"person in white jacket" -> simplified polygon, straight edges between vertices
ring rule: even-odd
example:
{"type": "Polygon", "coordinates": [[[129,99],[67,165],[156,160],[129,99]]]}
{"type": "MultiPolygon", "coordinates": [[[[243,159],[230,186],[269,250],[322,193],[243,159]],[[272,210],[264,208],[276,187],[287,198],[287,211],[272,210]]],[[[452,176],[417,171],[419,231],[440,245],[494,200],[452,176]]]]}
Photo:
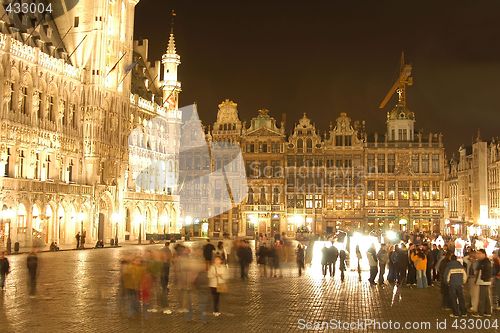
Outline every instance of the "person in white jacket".
{"type": "Polygon", "coordinates": [[[226,282],[228,278],[228,269],[223,263],[221,257],[215,257],[213,264],[210,267],[208,271],[209,287],[211,291],[213,298],[213,307],[214,305],[213,314],[216,317],[220,315],[220,310],[219,306],[220,302],[220,295],[222,291],[227,287],[226,282]]]}

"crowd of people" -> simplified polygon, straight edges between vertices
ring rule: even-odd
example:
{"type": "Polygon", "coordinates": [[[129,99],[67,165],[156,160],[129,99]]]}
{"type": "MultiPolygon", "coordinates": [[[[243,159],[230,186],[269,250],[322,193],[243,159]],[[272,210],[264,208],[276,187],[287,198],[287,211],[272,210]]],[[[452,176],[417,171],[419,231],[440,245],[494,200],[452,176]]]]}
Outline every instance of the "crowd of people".
{"type": "MultiPolygon", "coordinates": [[[[120,289],[125,313],[131,317],[153,313],[173,314],[172,297],[176,294],[178,306],[177,312],[183,313],[186,320],[194,320],[195,315],[203,322],[207,322],[207,313],[209,306],[214,317],[221,315],[221,299],[228,290],[228,282],[233,277],[246,281],[249,277],[249,268],[255,257],[260,278],[284,278],[284,269],[295,263],[300,277],[311,259],[314,242],[304,244],[278,234],[271,237],[259,235],[253,251],[249,241],[241,239],[220,241],[213,243],[208,239],[200,243],[167,242],[160,248],[146,249],[143,254],[128,254],[122,258],[120,268],[120,289]],[[238,275],[230,276],[229,264],[234,265],[238,275]],[[172,288],[178,289],[175,294],[171,292],[172,288]]],[[[330,243],[324,242],[320,250],[322,275],[334,279],[338,268],[340,272],[340,280],[344,283],[348,266],[356,268],[356,264],[348,261],[357,260],[358,277],[361,282],[362,259],[366,258],[370,268],[368,282],[372,285],[396,285],[400,287],[423,289],[434,286],[441,291],[442,308],[451,310],[451,316],[456,317],[470,314],[475,317],[491,316],[493,309],[499,310],[500,304],[500,259],[497,251],[489,258],[485,249],[474,244],[464,247],[458,256],[452,240],[442,245],[426,237],[419,237],[411,240],[370,246],[367,251],[362,251],[358,244],[352,256],[333,239],[330,243]]],[[[26,259],[29,295],[34,297],[37,288],[38,258],[36,252],[31,252],[26,259]]],[[[10,270],[9,260],[0,251],[0,288],[5,290],[5,282],[10,270]]]]}

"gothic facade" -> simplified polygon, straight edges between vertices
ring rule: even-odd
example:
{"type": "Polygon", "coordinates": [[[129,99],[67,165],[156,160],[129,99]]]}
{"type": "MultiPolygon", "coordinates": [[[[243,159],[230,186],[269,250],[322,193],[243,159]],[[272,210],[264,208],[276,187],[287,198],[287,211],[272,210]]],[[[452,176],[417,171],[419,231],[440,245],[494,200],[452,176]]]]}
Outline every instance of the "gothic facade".
{"type": "Polygon", "coordinates": [[[178,100],[181,85],[177,80],[177,67],[180,62],[175,47],[173,31],[162,63],[164,70],[163,81],[158,74],[161,65],[152,66],[147,60],[147,42],[133,43],[134,10],[137,0],[90,1],[82,0],[69,9],[54,8],[61,11],[48,20],[34,13],[27,19],[12,13],[3,15],[0,24],[0,151],[0,240],[4,243],[9,239],[23,246],[42,246],[51,243],[74,244],[76,232],[85,233],[88,244],[102,239],[107,243],[113,238],[135,240],[149,233],[178,232],[179,200],[176,191],[179,142],[177,137],[181,122],[178,100]]]}

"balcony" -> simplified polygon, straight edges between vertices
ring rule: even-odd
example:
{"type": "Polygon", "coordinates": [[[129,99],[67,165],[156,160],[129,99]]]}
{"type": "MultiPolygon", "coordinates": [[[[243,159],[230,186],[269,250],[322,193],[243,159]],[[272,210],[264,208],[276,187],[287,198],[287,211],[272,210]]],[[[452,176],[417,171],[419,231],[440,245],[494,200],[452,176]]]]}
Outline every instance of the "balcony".
{"type": "Polygon", "coordinates": [[[50,182],[27,179],[5,178],[1,178],[2,190],[19,191],[31,192],[36,193],[51,193],[64,194],[87,195],[92,195],[92,186],[87,185],[71,184],[64,183],[58,182],[50,182]]]}

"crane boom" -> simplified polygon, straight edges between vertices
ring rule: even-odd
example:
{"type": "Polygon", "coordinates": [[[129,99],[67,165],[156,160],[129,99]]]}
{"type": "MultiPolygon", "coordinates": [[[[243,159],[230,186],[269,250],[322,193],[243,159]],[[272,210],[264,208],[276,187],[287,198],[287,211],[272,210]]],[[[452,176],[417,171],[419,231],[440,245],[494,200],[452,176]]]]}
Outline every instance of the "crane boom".
{"type": "Polygon", "coordinates": [[[399,91],[399,102],[404,104],[405,102],[406,85],[412,85],[413,81],[411,76],[412,66],[408,64],[404,64],[404,58],[402,55],[402,60],[400,73],[399,77],[395,82],[386,95],[378,107],[382,110],[387,104],[396,91],[399,91]]]}

